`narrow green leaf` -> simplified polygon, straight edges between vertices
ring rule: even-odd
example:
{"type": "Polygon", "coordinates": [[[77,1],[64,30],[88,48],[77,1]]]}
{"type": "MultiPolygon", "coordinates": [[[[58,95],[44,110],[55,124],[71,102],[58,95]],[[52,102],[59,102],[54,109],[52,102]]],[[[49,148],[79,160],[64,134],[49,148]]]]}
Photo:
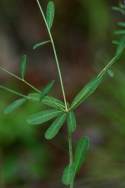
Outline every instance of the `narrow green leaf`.
{"type": "Polygon", "coordinates": [[[16,95],[22,97],[27,98],[27,96],[23,95],[23,94],[11,89],[4,86],[0,85],[0,89],[2,89],[16,95]]]}
{"type": "Polygon", "coordinates": [[[22,106],[26,101],[26,99],[22,98],[23,99],[19,99],[13,102],[4,109],[4,113],[7,114],[11,113],[12,112],[22,106]]]}
{"type": "Polygon", "coordinates": [[[40,47],[45,45],[46,44],[50,43],[52,41],[49,40],[47,41],[41,42],[36,44],[33,46],[33,50],[35,50],[40,47]]]}
{"type": "Polygon", "coordinates": [[[21,58],[21,62],[20,67],[21,78],[24,79],[26,71],[27,60],[27,56],[25,55],[24,54],[21,58]]]}
{"type": "Polygon", "coordinates": [[[72,133],[76,130],[76,120],[75,113],[72,111],[71,110],[68,114],[67,119],[67,123],[69,132],[72,133]]]}
{"type": "Polygon", "coordinates": [[[68,165],[64,170],[62,178],[62,183],[67,186],[70,185],[73,180],[75,175],[74,166],[75,165],[68,165]]]}
{"type": "MultiPolygon", "coordinates": [[[[46,104],[45,105],[59,110],[64,111],[65,109],[64,103],[60,100],[56,98],[49,96],[45,96],[42,100],[42,104],[46,104]]],[[[31,100],[39,102],[40,100],[40,93],[30,93],[27,97],[31,100]]]]}
{"type": "Polygon", "coordinates": [[[77,173],[81,166],[85,161],[87,152],[88,152],[89,146],[89,141],[88,137],[83,137],[85,138],[80,139],[78,142],[75,153],[74,160],[74,165],[75,173],[77,173]]]}
{"type": "Polygon", "coordinates": [[[41,101],[47,94],[48,96],[48,94],[52,89],[54,85],[55,81],[54,80],[49,83],[41,90],[40,99],[41,101]]]}
{"type": "Polygon", "coordinates": [[[44,110],[46,111],[39,112],[30,116],[27,120],[28,123],[33,125],[37,125],[42,124],[60,115],[62,112],[58,110],[44,110]]]}
{"type": "Polygon", "coordinates": [[[47,4],[46,16],[46,20],[49,28],[50,30],[53,24],[55,12],[55,6],[53,1],[49,1],[48,6],[47,4]]]}
{"type": "Polygon", "coordinates": [[[66,110],[65,109],[64,103],[60,100],[56,98],[48,96],[46,96],[42,101],[42,103],[50,107],[58,109],[62,111],[66,110]]]}
{"type": "Polygon", "coordinates": [[[91,81],[84,87],[83,88],[76,96],[73,100],[72,104],[71,105],[71,109],[75,109],[77,107],[84,101],[92,94],[94,93],[94,92],[100,84],[102,80],[103,77],[101,76],[99,77],[97,77],[91,81]]]}
{"type": "Polygon", "coordinates": [[[62,114],[59,118],[58,116],[57,118],[47,130],[45,133],[45,138],[49,140],[53,138],[57,135],[64,123],[66,119],[66,113],[62,114]]]}

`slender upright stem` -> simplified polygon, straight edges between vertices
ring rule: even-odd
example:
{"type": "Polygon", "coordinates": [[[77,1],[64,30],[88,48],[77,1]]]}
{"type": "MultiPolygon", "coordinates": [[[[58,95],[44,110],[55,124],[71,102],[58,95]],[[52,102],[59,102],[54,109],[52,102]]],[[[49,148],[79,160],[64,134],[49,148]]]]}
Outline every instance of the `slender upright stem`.
{"type": "MultiPolygon", "coordinates": [[[[36,0],[37,3],[41,13],[47,29],[50,39],[53,50],[54,55],[56,64],[57,66],[58,73],[60,81],[61,87],[62,92],[65,106],[65,111],[67,112],[69,111],[67,103],[65,91],[63,82],[62,75],[59,63],[59,58],[58,60],[57,52],[56,50],[54,41],[49,27],[48,26],[45,15],[44,14],[43,10],[39,1],[40,0],[36,0]]],[[[73,162],[73,155],[72,140],[72,136],[69,132],[68,130],[68,136],[69,152],[69,162],[71,166],[73,162]]],[[[70,185],[70,188],[73,188],[74,186],[74,182],[72,181],[70,185]]]]}
{"type": "Polygon", "coordinates": [[[39,0],[36,0],[37,3],[41,13],[47,29],[50,39],[52,46],[55,59],[57,67],[59,77],[60,81],[61,87],[62,92],[65,105],[65,110],[68,111],[68,107],[67,104],[65,91],[63,82],[62,78],[62,74],[60,68],[59,62],[56,50],[54,41],[50,30],[47,23],[46,18],[44,14],[43,10],[40,4],[39,0]]]}
{"type": "MultiPolygon", "coordinates": [[[[72,136],[69,132],[68,137],[69,151],[69,164],[72,165],[73,163],[73,153],[72,140],[72,136]]],[[[70,185],[70,188],[73,188],[74,186],[74,182],[72,181],[70,185]]]]}

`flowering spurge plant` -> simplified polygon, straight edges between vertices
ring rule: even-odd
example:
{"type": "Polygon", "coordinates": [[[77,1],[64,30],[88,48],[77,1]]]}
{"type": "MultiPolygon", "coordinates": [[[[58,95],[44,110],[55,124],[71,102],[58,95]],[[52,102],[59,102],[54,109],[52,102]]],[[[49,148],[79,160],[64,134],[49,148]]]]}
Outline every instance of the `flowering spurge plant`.
{"type": "MultiPolygon", "coordinates": [[[[49,121],[49,120],[53,120],[53,122],[45,132],[45,139],[49,140],[53,139],[64,125],[65,123],[67,126],[68,141],[69,151],[69,163],[65,168],[62,177],[62,183],[71,188],[74,188],[74,181],[77,174],[80,168],[85,161],[86,157],[89,147],[89,137],[84,137],[80,138],[74,151],[73,149],[72,140],[72,136],[76,129],[76,119],[75,112],[80,105],[91,95],[92,95],[99,86],[106,76],[111,71],[112,65],[116,63],[120,58],[122,53],[125,48],[125,37],[120,35],[120,39],[117,41],[113,41],[117,46],[116,51],[113,57],[103,69],[86,85],[82,88],[74,98],[70,104],[67,102],[66,97],[59,61],[56,50],[55,45],[51,31],[53,24],[55,12],[55,7],[53,1],[50,1],[47,6],[46,13],[44,13],[39,1],[40,0],[36,0],[39,9],[43,19],[45,23],[46,28],[48,32],[49,40],[41,42],[34,45],[33,48],[35,50],[40,47],[48,43],[52,46],[53,53],[55,58],[55,61],[60,82],[61,89],[62,91],[63,101],[49,95],[50,91],[53,89],[55,81],[50,81],[43,89],[38,89],[28,82],[27,82],[25,78],[27,63],[27,56],[23,55],[21,59],[20,70],[20,75],[18,76],[10,72],[1,66],[0,69],[7,73],[11,76],[27,85],[32,89],[32,93],[25,95],[21,93],[14,90],[8,88],[0,84],[0,88],[18,96],[20,98],[15,101],[5,108],[4,113],[8,114],[12,112],[20,107],[28,101],[34,101],[39,102],[39,105],[45,105],[47,108],[47,110],[43,110],[32,115],[27,118],[27,122],[32,125],[41,125],[49,121]]],[[[121,4],[119,7],[114,7],[114,9],[121,12],[121,13],[125,13],[125,6],[121,4]]],[[[115,34],[125,34],[125,30],[115,31],[115,34]]],[[[125,23],[117,24],[124,28],[125,27],[125,23]]]]}

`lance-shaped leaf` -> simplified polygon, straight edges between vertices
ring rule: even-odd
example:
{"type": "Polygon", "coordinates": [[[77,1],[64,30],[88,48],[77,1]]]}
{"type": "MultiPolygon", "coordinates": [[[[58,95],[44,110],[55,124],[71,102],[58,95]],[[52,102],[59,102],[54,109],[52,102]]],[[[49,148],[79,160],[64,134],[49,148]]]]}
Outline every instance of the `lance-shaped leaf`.
{"type": "Polygon", "coordinates": [[[45,138],[49,140],[55,137],[58,133],[62,127],[66,119],[66,113],[63,114],[55,120],[52,124],[47,130],[45,133],[45,138]]]}
{"type": "Polygon", "coordinates": [[[24,98],[16,100],[9,105],[4,109],[4,113],[7,114],[8,114],[14,111],[23,105],[26,101],[26,100],[27,99],[24,98]]]}
{"type": "Polygon", "coordinates": [[[55,81],[54,80],[52,81],[48,84],[41,90],[40,99],[41,101],[47,94],[48,96],[48,94],[52,89],[54,85],[55,81]]]}
{"type": "Polygon", "coordinates": [[[53,24],[55,12],[55,6],[53,1],[49,1],[48,6],[47,4],[46,16],[46,20],[49,28],[50,30],[53,24]]]}
{"type": "Polygon", "coordinates": [[[66,110],[65,109],[64,103],[60,100],[56,98],[48,96],[44,97],[44,99],[42,101],[42,103],[50,107],[58,109],[62,111],[66,110]]]}
{"type": "Polygon", "coordinates": [[[101,76],[99,77],[97,77],[91,81],[84,87],[83,88],[76,96],[73,101],[71,105],[71,109],[75,109],[77,107],[85,100],[95,91],[100,84],[102,80],[103,77],[101,76]]]}
{"type": "Polygon", "coordinates": [[[39,112],[30,116],[27,120],[28,123],[33,125],[37,125],[42,124],[60,115],[62,112],[58,110],[44,110],[46,111],[39,112]]]}
{"type": "Polygon", "coordinates": [[[62,183],[67,186],[71,184],[71,183],[74,179],[75,175],[74,166],[74,164],[70,165],[68,165],[64,170],[62,178],[62,183]]]}
{"type": "Polygon", "coordinates": [[[70,111],[67,116],[67,122],[69,133],[73,133],[76,129],[76,120],[75,113],[72,111],[70,111]]]}
{"type": "Polygon", "coordinates": [[[24,54],[21,58],[20,66],[20,70],[21,78],[24,79],[25,77],[26,70],[27,60],[27,56],[25,55],[24,54]]]}
{"type": "MultiPolygon", "coordinates": [[[[56,98],[49,96],[45,96],[42,100],[42,104],[46,104],[45,105],[59,110],[64,111],[65,109],[64,103],[60,100],[56,98]]],[[[31,93],[27,96],[29,100],[31,100],[39,102],[40,100],[40,93],[31,93]]]]}
{"type": "Polygon", "coordinates": [[[50,40],[42,42],[36,44],[33,46],[33,50],[35,50],[40,47],[45,46],[43,45],[47,44],[51,42],[50,40]]]}
{"type": "Polygon", "coordinates": [[[73,162],[74,166],[74,170],[76,174],[77,173],[81,166],[85,161],[87,152],[88,152],[89,146],[89,141],[88,137],[83,137],[85,138],[80,139],[78,142],[75,153],[74,160],[74,164],[73,162]]]}

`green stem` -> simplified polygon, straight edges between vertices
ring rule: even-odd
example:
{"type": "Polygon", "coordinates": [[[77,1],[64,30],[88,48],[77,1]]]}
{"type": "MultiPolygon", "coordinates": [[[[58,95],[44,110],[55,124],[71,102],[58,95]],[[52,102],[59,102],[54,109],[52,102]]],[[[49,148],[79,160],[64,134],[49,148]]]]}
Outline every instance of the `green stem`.
{"type": "Polygon", "coordinates": [[[114,56],[109,62],[102,70],[98,75],[98,77],[102,76],[107,70],[109,70],[112,65],[117,62],[120,57],[121,56],[114,56]]]}
{"type": "Polygon", "coordinates": [[[35,91],[39,93],[40,93],[40,90],[35,87],[25,80],[20,77],[19,77],[16,75],[10,72],[4,68],[2,67],[0,67],[0,69],[8,74],[13,77],[20,81],[21,81],[31,88],[35,91]]]}
{"type": "Polygon", "coordinates": [[[2,89],[16,95],[20,97],[27,98],[25,99],[29,98],[25,95],[16,91],[6,87],[2,85],[0,85],[0,89],[2,89]]]}
{"type": "MultiPolygon", "coordinates": [[[[66,97],[64,86],[63,82],[62,75],[60,67],[58,58],[56,50],[54,41],[50,30],[47,23],[46,18],[44,14],[43,10],[40,4],[39,0],[36,0],[37,3],[41,13],[47,29],[50,39],[53,50],[54,55],[57,67],[59,77],[60,81],[61,88],[64,101],[65,107],[65,111],[67,112],[69,111],[68,108],[66,97]]],[[[71,166],[73,162],[73,153],[72,140],[72,136],[69,132],[68,130],[68,136],[69,152],[69,161],[71,166]]],[[[74,186],[74,182],[72,181],[70,185],[70,188],[73,188],[74,186]]]]}
{"type": "MultiPolygon", "coordinates": [[[[73,146],[72,141],[72,136],[69,132],[68,134],[68,138],[69,150],[69,164],[72,165],[73,163],[73,147],[72,144],[73,146]]],[[[70,188],[73,188],[74,186],[74,182],[72,181],[70,185],[70,188]]]]}
{"type": "Polygon", "coordinates": [[[60,81],[61,87],[62,92],[65,105],[65,109],[68,113],[68,108],[67,104],[65,91],[63,82],[62,78],[62,74],[60,68],[59,62],[56,50],[54,41],[50,30],[47,23],[46,18],[44,14],[43,10],[40,4],[39,0],[36,0],[37,3],[41,13],[47,29],[50,39],[52,46],[55,59],[57,67],[59,77],[60,81]]]}

